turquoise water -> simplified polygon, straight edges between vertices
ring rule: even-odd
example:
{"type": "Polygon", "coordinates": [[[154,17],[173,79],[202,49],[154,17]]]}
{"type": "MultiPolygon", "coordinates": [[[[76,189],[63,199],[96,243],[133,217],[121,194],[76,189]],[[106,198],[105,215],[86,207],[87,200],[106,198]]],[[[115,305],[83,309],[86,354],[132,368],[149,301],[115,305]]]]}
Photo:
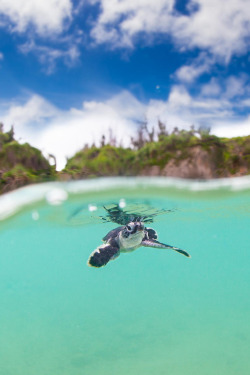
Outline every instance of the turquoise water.
{"type": "Polygon", "coordinates": [[[250,303],[249,293],[250,283],[250,180],[246,178],[210,183],[194,183],[163,179],[98,180],[65,184],[51,184],[32,186],[1,197],[0,254],[0,375],[140,375],[159,374],[184,375],[218,374],[223,375],[249,375],[250,303]],[[124,254],[101,269],[88,268],[86,264],[89,255],[101,242],[101,238],[116,225],[112,223],[101,224],[98,216],[103,214],[103,204],[119,203],[122,198],[126,205],[142,205],[170,209],[174,212],[158,216],[152,227],[158,231],[160,241],[185,249],[192,255],[191,260],[172,251],[141,248],[130,254],[124,254]]]}

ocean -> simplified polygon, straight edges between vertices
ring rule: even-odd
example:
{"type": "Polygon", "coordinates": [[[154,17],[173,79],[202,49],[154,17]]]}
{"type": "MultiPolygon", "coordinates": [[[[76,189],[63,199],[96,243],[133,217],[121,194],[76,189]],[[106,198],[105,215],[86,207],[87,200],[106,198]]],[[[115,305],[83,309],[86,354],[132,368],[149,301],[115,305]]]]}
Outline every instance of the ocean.
{"type": "Polygon", "coordinates": [[[189,181],[167,178],[126,178],[93,180],[64,183],[48,183],[25,187],[0,197],[0,375],[167,375],[237,375],[250,375],[249,345],[250,331],[250,177],[207,181],[189,181]],[[160,213],[149,226],[157,231],[159,241],[184,249],[190,253],[191,259],[170,250],[147,248],[142,247],[129,254],[123,254],[100,269],[87,267],[89,254],[100,245],[105,234],[119,225],[105,220],[106,212],[104,208],[117,205],[124,210],[160,213]]]}

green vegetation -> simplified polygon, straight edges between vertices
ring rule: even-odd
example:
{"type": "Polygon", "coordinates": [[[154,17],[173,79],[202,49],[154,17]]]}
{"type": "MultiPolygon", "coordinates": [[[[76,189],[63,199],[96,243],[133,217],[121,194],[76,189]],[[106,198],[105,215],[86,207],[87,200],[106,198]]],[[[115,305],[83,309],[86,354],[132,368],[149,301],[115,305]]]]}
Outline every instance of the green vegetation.
{"type": "Polygon", "coordinates": [[[14,134],[13,127],[9,132],[3,133],[3,124],[0,124],[0,193],[6,192],[27,184],[46,181],[57,178],[56,177],[55,167],[51,166],[46,158],[42,155],[41,151],[31,146],[27,143],[20,145],[14,138],[14,134]]]}
{"type": "MultiPolygon", "coordinates": [[[[4,133],[2,124],[0,124],[0,194],[27,184],[55,180],[65,180],[109,176],[134,176],[138,175],[151,176],[157,175],[204,179],[245,175],[250,173],[250,136],[233,138],[219,138],[213,135],[207,130],[202,129],[196,130],[192,126],[189,131],[175,129],[169,134],[164,123],[158,122],[158,128],[149,131],[146,124],[142,124],[137,133],[131,140],[130,148],[121,147],[111,132],[108,141],[102,135],[99,148],[95,144],[91,146],[87,145],[68,160],[65,169],[56,173],[55,166],[51,166],[48,160],[42,155],[41,151],[31,146],[27,143],[21,144],[15,140],[13,128],[8,132],[4,133]]],[[[53,155],[49,156],[54,159],[53,155]]]]}
{"type": "Polygon", "coordinates": [[[210,134],[209,130],[200,129],[196,131],[193,127],[188,131],[175,129],[170,135],[167,131],[165,125],[159,122],[157,132],[154,128],[150,133],[145,124],[139,129],[135,138],[131,138],[131,148],[116,147],[116,141],[114,138],[106,142],[104,136],[102,136],[100,147],[92,146],[86,146],[74,156],[68,160],[66,167],[60,174],[61,178],[71,178],[75,179],[104,176],[160,175],[202,179],[245,175],[250,173],[250,136],[230,139],[224,138],[219,138],[210,134]]]}

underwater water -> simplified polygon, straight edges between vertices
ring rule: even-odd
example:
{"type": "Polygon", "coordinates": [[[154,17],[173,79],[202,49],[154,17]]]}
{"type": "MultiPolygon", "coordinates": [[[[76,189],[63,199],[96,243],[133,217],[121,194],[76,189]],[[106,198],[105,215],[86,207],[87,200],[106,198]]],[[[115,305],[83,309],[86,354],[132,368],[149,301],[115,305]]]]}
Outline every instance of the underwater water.
{"type": "Polygon", "coordinates": [[[192,375],[217,374],[221,375],[250,374],[249,344],[250,336],[250,271],[250,178],[243,178],[210,182],[192,182],[169,179],[109,179],[67,183],[43,184],[24,188],[0,197],[0,375],[147,375],[151,374],[192,375]],[[158,232],[159,241],[182,248],[192,254],[190,259],[170,250],[160,250],[142,247],[129,254],[123,254],[100,269],[91,268],[85,265],[90,254],[100,243],[103,236],[117,225],[99,218],[106,215],[103,206],[113,204],[145,211],[165,209],[172,211],[157,216],[151,226],[158,232]]]}

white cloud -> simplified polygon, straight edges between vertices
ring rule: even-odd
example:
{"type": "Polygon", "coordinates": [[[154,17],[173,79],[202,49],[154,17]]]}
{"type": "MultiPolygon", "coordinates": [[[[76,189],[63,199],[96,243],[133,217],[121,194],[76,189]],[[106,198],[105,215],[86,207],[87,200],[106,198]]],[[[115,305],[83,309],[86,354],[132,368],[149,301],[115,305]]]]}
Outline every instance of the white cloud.
{"type": "Polygon", "coordinates": [[[188,65],[184,65],[178,69],[175,73],[176,78],[180,81],[183,82],[190,83],[192,82],[201,75],[210,71],[211,67],[214,63],[214,59],[208,56],[206,53],[202,52],[201,54],[188,65]]]}
{"type": "Polygon", "coordinates": [[[195,125],[196,127],[203,126],[211,127],[216,123],[221,121],[221,119],[231,122],[234,117],[234,113],[232,110],[230,102],[224,99],[204,98],[200,95],[192,97],[182,85],[174,85],[171,90],[167,101],[153,100],[150,101],[147,107],[146,117],[151,125],[155,124],[158,118],[168,125],[169,131],[172,131],[174,127],[189,129],[191,125],[195,125]]]}
{"type": "MultiPolygon", "coordinates": [[[[46,154],[50,153],[56,156],[59,170],[64,168],[66,157],[70,157],[87,143],[99,142],[102,134],[108,136],[110,128],[124,145],[129,145],[130,136],[133,136],[138,122],[147,119],[150,127],[157,124],[158,119],[166,123],[169,131],[176,127],[189,129],[191,125],[200,126],[209,126],[216,135],[225,136],[250,135],[250,117],[244,116],[237,116],[233,109],[235,101],[224,96],[220,98],[208,97],[204,98],[203,95],[192,96],[182,85],[174,85],[167,100],[150,100],[148,104],[144,104],[137,100],[131,93],[124,91],[104,101],[94,101],[84,102],[82,108],[72,108],[64,111],[60,110],[38,95],[34,95],[24,103],[12,103],[7,110],[0,109],[0,119],[5,125],[6,130],[14,123],[16,137],[28,142],[42,150],[46,154]]],[[[244,111],[249,104],[245,99],[237,103],[244,111]]]]}
{"type": "Polygon", "coordinates": [[[230,123],[231,122],[219,122],[214,124],[213,129],[213,134],[214,134],[219,137],[226,137],[228,138],[242,136],[250,135],[250,116],[249,116],[243,121],[236,120],[230,123]]]}
{"type": "Polygon", "coordinates": [[[232,103],[234,106],[237,105],[237,101],[240,100],[241,104],[245,100],[246,100],[250,93],[249,84],[249,77],[245,74],[241,74],[237,76],[230,76],[224,79],[212,77],[210,81],[202,86],[201,91],[201,95],[205,97],[216,97],[220,96],[226,98],[224,99],[230,100],[235,99],[232,103]]]}
{"type": "Polygon", "coordinates": [[[9,106],[7,114],[7,118],[3,117],[3,122],[8,119],[8,124],[17,124],[21,127],[33,123],[37,125],[42,124],[46,121],[54,116],[58,116],[58,110],[51,104],[46,100],[38,95],[33,95],[27,102],[23,104],[13,102],[9,106]]]}
{"type": "Polygon", "coordinates": [[[221,86],[216,78],[212,77],[209,83],[203,85],[202,89],[201,90],[201,94],[204,96],[216,96],[220,94],[222,90],[221,86]]]}
{"type": "Polygon", "coordinates": [[[168,32],[171,27],[171,14],[174,4],[174,0],[156,0],[152,2],[151,0],[140,0],[136,1],[132,0],[95,0],[94,3],[100,3],[101,7],[101,12],[95,26],[92,31],[92,35],[97,43],[109,42],[114,47],[120,46],[131,47],[133,46],[133,37],[140,32],[146,33],[159,32],[168,32]]]}
{"type": "Polygon", "coordinates": [[[241,103],[243,107],[250,107],[250,98],[248,98],[243,100],[242,101],[241,103]]]}
{"type": "Polygon", "coordinates": [[[39,61],[42,65],[44,71],[48,74],[53,73],[55,69],[57,61],[61,58],[67,66],[73,66],[78,60],[80,56],[80,53],[77,45],[72,45],[66,49],[62,49],[50,47],[43,45],[38,45],[33,41],[29,41],[19,47],[20,51],[25,54],[33,53],[37,56],[39,61]]]}
{"type": "Polygon", "coordinates": [[[188,3],[195,5],[199,9],[188,16],[182,16],[177,18],[175,23],[174,36],[179,43],[187,48],[192,48],[197,47],[209,51],[213,54],[228,61],[233,54],[241,54],[247,51],[250,28],[250,9],[248,0],[193,0],[188,3]]]}
{"type": "Polygon", "coordinates": [[[160,33],[167,36],[171,36],[182,49],[191,49],[196,47],[209,52],[218,58],[228,61],[233,54],[240,54],[246,52],[250,29],[250,9],[248,0],[189,0],[188,7],[193,10],[187,15],[177,13],[174,9],[174,0],[141,0],[137,1],[131,0],[95,0],[94,3],[99,3],[101,7],[101,11],[98,19],[92,31],[92,35],[98,44],[106,42],[110,43],[112,47],[123,46],[132,48],[139,33],[150,35],[160,33]]]}
{"type": "Polygon", "coordinates": [[[246,87],[247,77],[243,75],[238,77],[232,76],[228,77],[226,81],[226,89],[225,93],[226,97],[230,99],[238,96],[242,96],[242,95],[246,94],[246,87]]]}
{"type": "Polygon", "coordinates": [[[3,60],[4,58],[3,52],[2,54],[0,51],[0,60],[3,60]]]}
{"type": "Polygon", "coordinates": [[[83,5],[82,1],[75,5],[72,0],[11,0],[0,0],[0,28],[5,28],[8,32],[20,34],[27,40],[21,44],[18,37],[19,45],[17,44],[19,51],[25,54],[33,53],[42,65],[42,69],[45,73],[50,74],[54,72],[57,63],[60,59],[69,67],[73,66],[79,59],[80,56],[79,45],[84,43],[85,35],[83,31],[76,27],[69,31],[69,26],[83,5]],[[67,35],[64,31],[68,31],[67,35]]]}
{"type": "Polygon", "coordinates": [[[122,141],[125,145],[129,143],[130,136],[133,132],[137,120],[142,119],[145,112],[145,106],[141,103],[129,93],[125,91],[106,101],[102,102],[84,102],[83,107],[79,109],[73,108],[67,111],[62,111],[56,108],[40,96],[34,95],[25,104],[12,104],[8,110],[2,113],[1,120],[7,128],[14,124],[15,132],[17,139],[21,137],[23,142],[28,141],[34,146],[39,148],[46,154],[50,153],[56,155],[57,159],[58,168],[61,169],[65,166],[66,157],[70,157],[87,143],[99,142],[102,134],[108,135],[111,128],[116,135],[118,140],[122,141]]]}
{"type": "MultiPolygon", "coordinates": [[[[176,0],[88,0],[77,2],[70,0],[0,0],[0,27],[8,28],[13,32],[24,33],[31,28],[33,40],[37,35],[52,39],[58,36],[62,37],[62,33],[75,16],[79,16],[79,10],[83,8],[83,4],[100,5],[100,12],[92,22],[91,35],[95,44],[107,43],[112,48],[122,47],[135,48],[139,36],[143,38],[144,43],[151,43],[160,35],[167,40],[171,38],[181,51],[198,48],[206,52],[202,60],[199,56],[192,64],[182,66],[176,73],[177,78],[183,82],[192,82],[200,75],[209,71],[213,62],[228,62],[232,56],[246,53],[249,41],[250,27],[250,13],[249,0],[187,0],[188,15],[177,12],[175,8],[176,0]]],[[[47,46],[34,46],[39,57],[40,61],[50,61],[51,71],[53,71],[56,61],[61,57],[66,61],[75,61],[78,53],[76,35],[72,35],[73,46],[69,42],[64,52],[57,48],[52,49],[47,46]]],[[[32,36],[29,32],[28,37],[32,36]]],[[[28,45],[32,44],[29,40],[28,45]]],[[[83,43],[82,39],[79,43],[83,43]]]]}
{"type": "Polygon", "coordinates": [[[0,0],[0,16],[2,19],[2,24],[9,25],[9,20],[14,31],[19,32],[25,32],[29,26],[33,26],[36,32],[40,35],[48,35],[52,32],[55,33],[59,33],[63,30],[65,21],[71,19],[72,9],[72,5],[71,0],[10,0],[0,0]]]}
{"type": "Polygon", "coordinates": [[[169,95],[168,102],[170,106],[174,108],[177,107],[183,106],[184,107],[190,106],[192,99],[191,97],[184,86],[178,85],[175,86],[174,85],[169,95]]]}

